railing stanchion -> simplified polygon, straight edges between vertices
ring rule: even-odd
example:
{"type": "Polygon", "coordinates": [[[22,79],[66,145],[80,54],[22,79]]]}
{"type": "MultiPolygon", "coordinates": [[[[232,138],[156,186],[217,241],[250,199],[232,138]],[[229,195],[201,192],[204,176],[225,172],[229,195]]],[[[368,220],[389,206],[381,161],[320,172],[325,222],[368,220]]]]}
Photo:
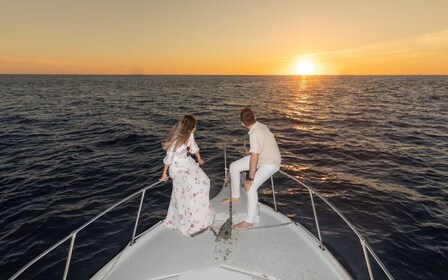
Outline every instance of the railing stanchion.
{"type": "Polygon", "coordinates": [[[271,176],[271,182],[273,197],[274,205],[274,209],[277,213],[278,212],[277,207],[276,198],[275,189],[274,185],[273,176],[271,176]]]}
{"type": "Polygon", "coordinates": [[[225,142],[224,145],[224,167],[225,175],[224,173],[225,179],[225,181],[227,185],[230,185],[229,178],[229,169],[227,167],[227,142],[225,142]]]}
{"type": "Polygon", "coordinates": [[[227,142],[225,142],[224,147],[224,164],[225,162],[224,166],[226,170],[227,168],[227,157],[226,153],[227,147],[227,142]]]}
{"type": "Polygon", "coordinates": [[[138,225],[141,212],[142,206],[143,203],[146,190],[143,190],[142,194],[138,211],[135,224],[131,241],[130,245],[132,246],[135,242],[135,237],[138,225]]]}
{"type": "Polygon", "coordinates": [[[369,259],[368,253],[366,249],[365,240],[360,238],[360,240],[362,247],[365,259],[369,274],[371,280],[374,280],[374,278],[372,270],[369,259]]]}
{"type": "Polygon", "coordinates": [[[320,228],[319,224],[316,210],[313,197],[313,193],[311,189],[309,189],[310,196],[313,210],[315,220],[318,233],[319,241],[320,241],[320,245],[319,247],[323,250],[325,250],[325,246],[324,248],[323,244],[320,229],[320,228]]]}
{"type": "Polygon", "coordinates": [[[70,266],[70,263],[72,255],[74,244],[77,232],[74,232],[71,238],[70,246],[69,250],[65,267],[63,278],[63,280],[66,280],[68,275],[68,271],[70,266]]]}

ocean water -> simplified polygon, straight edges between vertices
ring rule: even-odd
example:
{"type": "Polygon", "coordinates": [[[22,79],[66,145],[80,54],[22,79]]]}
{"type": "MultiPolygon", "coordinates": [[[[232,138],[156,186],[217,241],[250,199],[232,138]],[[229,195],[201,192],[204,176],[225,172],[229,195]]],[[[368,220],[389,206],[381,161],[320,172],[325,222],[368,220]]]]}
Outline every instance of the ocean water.
{"type": "MultiPolygon", "coordinates": [[[[396,279],[448,279],[448,76],[321,76],[312,77],[278,76],[31,76],[0,75],[0,279],[7,279],[29,261],[96,215],[128,195],[156,181],[160,177],[164,153],[160,144],[173,124],[184,114],[195,114],[199,119],[196,137],[204,159],[210,159],[204,167],[212,182],[211,195],[215,195],[221,187],[224,167],[220,153],[225,141],[229,142],[229,161],[239,158],[242,140],[247,139],[247,131],[239,123],[239,112],[244,105],[251,105],[260,121],[268,125],[277,138],[283,157],[282,169],[317,190],[346,216],[362,234],[396,279]]],[[[68,279],[87,279],[124,247],[131,237],[139,200],[138,197],[107,214],[78,234],[68,279]]],[[[317,198],[317,207],[324,243],[356,279],[368,279],[359,241],[349,228],[317,198]]],[[[278,209],[316,234],[307,191],[282,175],[275,175],[278,209]]],[[[69,245],[67,241],[29,269],[21,279],[61,279],[69,245]]],[[[142,232],[165,216],[171,191],[170,183],[148,192],[138,232],[142,232]]],[[[272,206],[270,185],[260,189],[260,201],[272,206]]],[[[380,280],[385,278],[375,265],[374,271],[380,280]]]]}

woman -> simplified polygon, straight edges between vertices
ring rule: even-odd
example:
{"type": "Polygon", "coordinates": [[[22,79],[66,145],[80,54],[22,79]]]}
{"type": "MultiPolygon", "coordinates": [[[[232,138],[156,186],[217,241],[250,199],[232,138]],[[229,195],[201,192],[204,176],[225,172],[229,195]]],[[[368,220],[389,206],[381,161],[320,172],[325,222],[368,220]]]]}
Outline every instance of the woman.
{"type": "Polygon", "coordinates": [[[184,115],[171,130],[163,146],[166,151],[166,156],[163,161],[164,165],[161,181],[168,181],[167,170],[173,181],[173,189],[167,216],[164,222],[164,225],[177,231],[184,235],[191,235],[205,229],[214,222],[214,211],[210,206],[209,200],[210,180],[198,164],[203,165],[204,163],[200,155],[198,146],[195,141],[193,133],[195,131],[197,122],[195,117],[191,115],[184,115]],[[198,163],[189,155],[195,153],[198,163]]]}

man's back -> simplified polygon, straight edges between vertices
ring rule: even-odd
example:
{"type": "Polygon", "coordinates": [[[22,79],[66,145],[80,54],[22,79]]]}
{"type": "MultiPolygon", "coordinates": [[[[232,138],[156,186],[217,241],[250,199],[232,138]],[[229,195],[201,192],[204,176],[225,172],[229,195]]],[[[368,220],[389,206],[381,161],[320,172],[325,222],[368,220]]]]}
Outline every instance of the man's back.
{"type": "Polygon", "coordinates": [[[266,125],[258,122],[254,123],[249,131],[250,139],[250,152],[259,153],[259,164],[271,164],[280,165],[281,161],[281,157],[279,149],[276,141],[274,136],[266,125]]]}

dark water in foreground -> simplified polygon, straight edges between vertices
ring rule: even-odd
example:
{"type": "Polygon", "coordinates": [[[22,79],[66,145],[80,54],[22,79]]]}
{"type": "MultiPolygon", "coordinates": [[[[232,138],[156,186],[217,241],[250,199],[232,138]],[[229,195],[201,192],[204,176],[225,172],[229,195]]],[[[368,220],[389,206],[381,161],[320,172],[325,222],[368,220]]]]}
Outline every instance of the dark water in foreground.
{"type": "MultiPolygon", "coordinates": [[[[220,151],[223,141],[242,140],[248,133],[239,124],[239,112],[243,105],[253,105],[261,122],[266,123],[276,135],[283,155],[283,169],[313,187],[338,208],[360,231],[396,279],[448,279],[448,76],[442,76],[358,76],[325,77],[233,76],[5,76],[0,77],[0,279],[7,279],[29,261],[96,215],[124,197],[157,180],[160,176],[163,153],[160,143],[168,130],[183,113],[193,113],[200,121],[196,137],[205,159],[211,158],[220,151]]],[[[138,204],[137,198],[106,215],[78,234],[69,279],[87,279],[129,242],[138,204]]],[[[320,201],[316,200],[324,241],[356,279],[367,279],[361,249],[355,235],[320,201]]],[[[314,232],[307,191],[278,174],[276,179],[278,209],[314,232]]],[[[138,233],[143,231],[165,216],[171,189],[170,184],[148,192],[138,233]]],[[[58,279],[62,274],[69,244],[65,243],[31,268],[22,279],[58,279]]],[[[205,169],[213,183],[212,194],[216,194],[220,187],[223,174],[221,158],[207,162],[205,169]]],[[[260,201],[272,206],[270,188],[261,189],[260,201]]],[[[230,161],[240,156],[234,146],[230,153],[230,161]]]]}

